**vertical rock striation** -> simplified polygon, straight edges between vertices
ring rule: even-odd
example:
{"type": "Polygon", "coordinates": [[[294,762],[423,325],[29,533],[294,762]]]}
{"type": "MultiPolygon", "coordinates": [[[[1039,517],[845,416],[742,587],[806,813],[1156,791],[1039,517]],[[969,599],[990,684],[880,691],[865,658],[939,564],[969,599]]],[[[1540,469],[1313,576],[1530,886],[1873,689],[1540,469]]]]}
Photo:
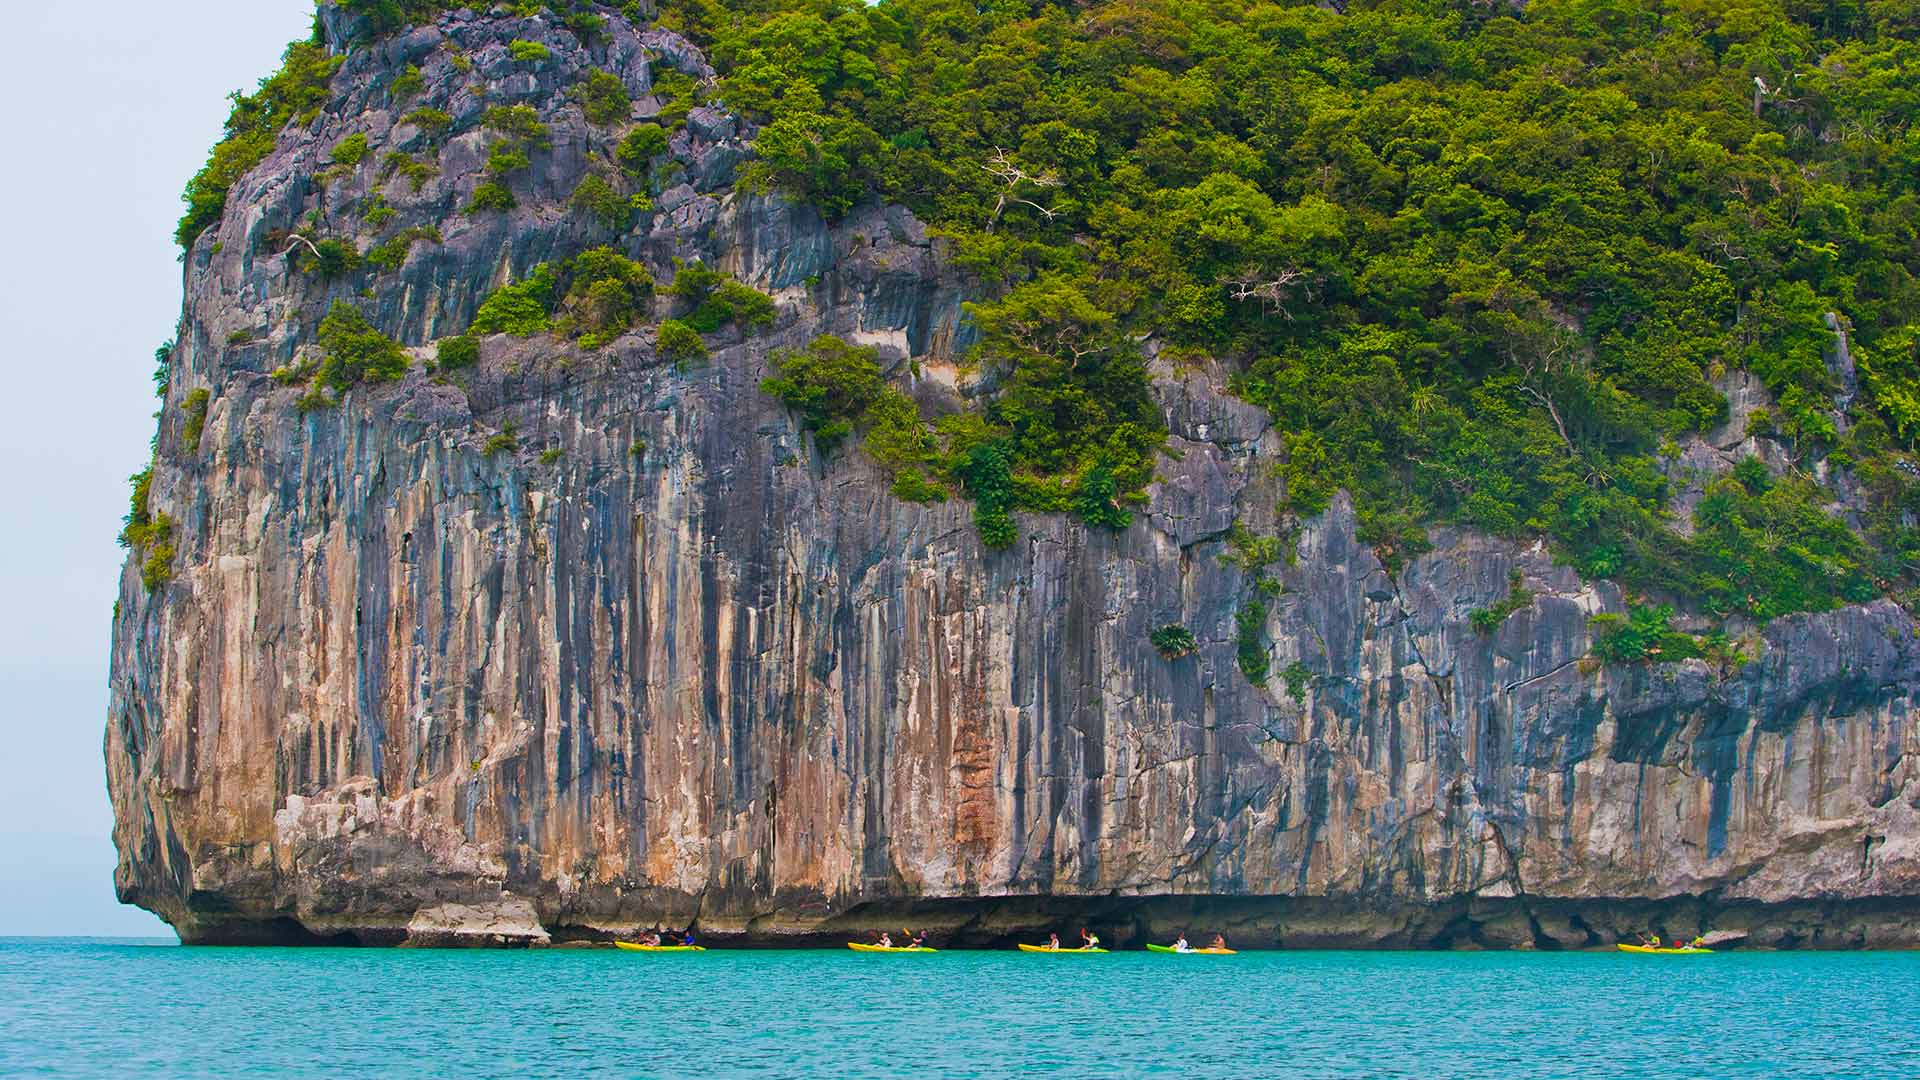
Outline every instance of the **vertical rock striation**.
{"type": "Polygon", "coordinates": [[[982,942],[1068,918],[1092,919],[1123,939],[1204,921],[1255,942],[1584,946],[1653,922],[1684,932],[1711,923],[1779,944],[1920,944],[1920,643],[1910,616],[1890,601],[1772,622],[1746,667],[1594,665],[1587,619],[1622,602],[1534,549],[1451,531],[1394,575],[1359,540],[1344,500],[1302,530],[1288,555],[1255,574],[1225,560],[1232,523],[1272,524],[1276,443],[1261,412],[1225,394],[1219,372],[1159,364],[1157,390],[1173,437],[1149,506],[1125,532],[1094,531],[1058,516],[1027,517],[1012,549],[984,551],[964,504],[903,504],[858,449],[824,461],[760,384],[771,350],[830,333],[879,348],[895,379],[933,409],[958,408],[977,387],[960,371],[967,285],[920,223],[899,207],[867,207],[832,225],[805,206],[731,190],[751,137],[729,116],[698,109],[669,151],[680,176],[635,229],[617,238],[565,202],[608,139],[568,96],[589,66],[619,74],[646,116],[660,66],[708,74],[697,51],[673,35],[616,21],[590,49],[548,21],[460,14],[349,55],[313,125],[289,130],[186,257],[186,301],[151,497],[176,522],[173,578],[149,593],[134,559],[122,577],[105,748],[123,899],[158,911],[186,940],[540,943],[695,921],[705,933],[808,940],[903,916],[982,942]],[[645,326],[592,353],[551,338],[486,338],[479,366],[456,387],[414,371],[309,412],[267,374],[307,350],[330,303],[346,299],[424,360],[432,341],[463,331],[484,296],[539,263],[609,242],[670,278],[673,258],[701,259],[775,295],[781,315],[770,333],[717,335],[704,367],[663,362],[645,326]],[[399,224],[439,227],[392,275],[327,281],[294,272],[274,239],[374,188],[372,165],[317,185],[333,145],[364,133],[377,157],[425,145],[386,89],[408,63],[456,123],[431,180],[385,185],[399,224]],[[532,104],[552,130],[504,214],[460,213],[482,176],[481,108],[532,104]],[[1256,641],[1274,675],[1256,686],[1237,667],[1238,621],[1270,577],[1256,641]],[[1534,598],[1487,634],[1468,615],[1505,597],[1516,573],[1534,598]],[[183,440],[178,403],[202,387],[212,395],[197,449],[183,440]],[[1197,654],[1164,660],[1148,635],[1175,622],[1194,633],[1197,654]],[[530,68],[507,55],[512,39],[545,41],[553,57],[530,68]],[[512,425],[519,447],[488,454],[487,439],[512,425]]]}

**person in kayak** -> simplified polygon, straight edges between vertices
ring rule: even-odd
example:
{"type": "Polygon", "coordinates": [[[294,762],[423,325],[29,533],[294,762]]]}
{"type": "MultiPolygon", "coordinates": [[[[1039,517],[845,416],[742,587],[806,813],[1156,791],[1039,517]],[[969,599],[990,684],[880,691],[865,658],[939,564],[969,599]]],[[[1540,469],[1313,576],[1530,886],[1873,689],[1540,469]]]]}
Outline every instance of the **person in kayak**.
{"type": "Polygon", "coordinates": [[[908,935],[908,948],[921,948],[925,939],[927,932],[923,930],[916,934],[910,934],[907,930],[903,928],[903,935],[908,935]]]}
{"type": "Polygon", "coordinates": [[[1209,947],[1215,949],[1224,950],[1228,948],[1223,935],[1217,933],[1209,947]]]}
{"type": "Polygon", "coordinates": [[[659,947],[662,943],[662,937],[658,931],[649,931],[642,939],[642,944],[652,947],[659,947]]]}
{"type": "Polygon", "coordinates": [[[893,943],[889,933],[881,932],[878,944],[881,948],[894,948],[893,943]]]}
{"type": "Polygon", "coordinates": [[[1080,930],[1080,935],[1083,941],[1082,950],[1091,950],[1099,947],[1099,938],[1095,935],[1090,934],[1083,926],[1080,930]]]}
{"type": "Polygon", "coordinates": [[[1174,946],[1175,952],[1187,952],[1192,950],[1183,932],[1179,937],[1174,946]]]}
{"type": "Polygon", "coordinates": [[[690,928],[683,932],[682,939],[680,943],[682,946],[691,947],[695,945],[695,938],[690,928]]]}

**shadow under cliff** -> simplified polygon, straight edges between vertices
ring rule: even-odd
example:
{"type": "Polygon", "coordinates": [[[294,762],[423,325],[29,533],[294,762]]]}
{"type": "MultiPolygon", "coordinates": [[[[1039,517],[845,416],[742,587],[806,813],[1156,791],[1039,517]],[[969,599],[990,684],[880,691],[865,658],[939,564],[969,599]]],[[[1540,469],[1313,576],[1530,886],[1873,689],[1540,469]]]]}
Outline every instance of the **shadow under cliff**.
{"type": "MultiPolygon", "coordinates": [[[[1082,926],[1116,949],[1135,949],[1184,934],[1197,941],[1219,933],[1241,949],[1593,949],[1634,942],[1649,933],[1672,939],[1712,934],[1717,948],[1899,949],[1920,947],[1920,900],[1837,900],[1772,904],[1691,896],[1654,900],[1631,899],[1461,898],[1424,905],[1371,905],[1330,898],[1195,896],[1017,897],[908,900],[864,903],[804,928],[775,924],[771,916],[742,926],[704,927],[696,918],[689,926],[706,945],[767,948],[836,948],[879,932],[926,931],[930,944],[946,949],[1003,949],[1058,933],[1064,942],[1077,942],[1082,926]]],[[[317,932],[288,917],[268,920],[202,920],[181,940],[204,945],[344,946],[447,945],[524,947],[525,938],[474,936],[426,941],[398,926],[339,927],[317,932]]],[[[544,927],[554,945],[585,945],[631,938],[649,927],[616,927],[561,923],[544,927]]]]}

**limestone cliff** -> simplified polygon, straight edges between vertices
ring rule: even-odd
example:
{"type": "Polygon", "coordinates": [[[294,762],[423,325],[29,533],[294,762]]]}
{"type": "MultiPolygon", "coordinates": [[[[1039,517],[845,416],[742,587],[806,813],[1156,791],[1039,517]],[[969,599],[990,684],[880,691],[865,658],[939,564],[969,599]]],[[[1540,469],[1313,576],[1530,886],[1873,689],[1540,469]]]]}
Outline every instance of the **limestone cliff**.
{"type": "Polygon", "coordinates": [[[123,898],[161,913],[187,941],[536,942],[602,938],[659,922],[716,934],[811,940],[908,918],[965,943],[1085,919],[1120,941],[1200,925],[1251,943],[1597,945],[1638,927],[1750,929],[1765,944],[1920,944],[1920,641],[1910,615],[1891,602],[1776,620],[1746,666],[1595,664],[1588,618],[1622,600],[1530,549],[1454,531],[1391,575],[1356,533],[1346,501],[1307,525],[1260,577],[1227,558],[1233,522],[1272,534],[1277,442],[1263,412],[1226,394],[1223,372],[1156,361],[1157,391],[1172,437],[1148,506],[1125,532],[1093,531],[1063,516],[1025,516],[1012,549],[983,550],[964,502],[901,503],[859,449],[823,458],[761,383],[771,351],[829,333],[874,346],[928,410],[958,409],[981,387],[962,367],[969,283],[909,212],[870,205],[831,225],[803,204],[732,190],[752,135],[724,113],[696,108],[669,148],[680,178],[617,240],[566,203],[591,161],[613,151],[568,92],[589,66],[618,74],[646,116],[659,71],[707,72],[686,41],[616,19],[590,48],[549,21],[459,14],[347,55],[318,118],[287,130],[185,257],[185,307],[150,498],[174,522],[172,579],[149,592],[133,559],[121,581],[105,751],[123,898]],[[553,337],[483,339],[479,365],[455,381],[413,372],[314,410],[268,375],[307,352],[331,303],[344,298],[415,353],[466,328],[483,297],[540,263],[610,241],[669,280],[675,258],[705,261],[775,296],[780,316],[767,333],[716,335],[707,365],[664,362],[646,325],[591,353],[553,337]],[[383,185],[398,227],[437,227],[392,273],[322,278],[290,267],[290,232],[331,217],[381,183],[373,162],[427,138],[404,114],[428,104],[453,118],[434,177],[383,185]],[[550,130],[505,213],[461,213],[484,174],[479,111],[497,103],[533,105],[550,130]],[[1236,664],[1237,615],[1260,598],[1270,678],[1254,686],[1236,664]],[[1488,634],[1468,616],[1506,596],[1515,573],[1532,598],[1488,634]],[[333,148],[358,133],[372,149],[367,165],[325,177],[333,148]],[[1148,637],[1168,623],[1191,629],[1198,652],[1167,660],[1148,637]],[[512,61],[512,40],[545,42],[552,57],[533,67],[512,61]],[[409,64],[425,88],[402,108],[388,90],[409,64]],[[183,401],[208,390],[202,431],[188,439],[183,401]]]}

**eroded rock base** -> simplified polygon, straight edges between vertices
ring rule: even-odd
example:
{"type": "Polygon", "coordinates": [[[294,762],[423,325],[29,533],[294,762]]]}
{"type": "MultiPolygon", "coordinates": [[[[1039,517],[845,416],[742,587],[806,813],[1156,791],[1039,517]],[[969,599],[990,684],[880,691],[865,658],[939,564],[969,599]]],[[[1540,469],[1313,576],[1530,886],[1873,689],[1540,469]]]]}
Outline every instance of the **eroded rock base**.
{"type": "Polygon", "coordinates": [[[1074,941],[1083,925],[1117,948],[1220,932],[1241,948],[1541,949],[1566,950],[1607,947],[1651,932],[1666,938],[1713,934],[1721,948],[1920,949],[1920,902],[1812,901],[1788,904],[1724,903],[1705,896],[1661,900],[1554,900],[1535,898],[1464,898],[1423,906],[1367,906],[1318,898],[1194,896],[1154,897],[1025,897],[925,900],[862,904],[825,919],[808,919],[776,913],[743,922],[639,923],[539,922],[532,904],[512,897],[498,905],[444,905],[397,925],[307,927],[295,919],[196,918],[180,931],[184,944],[509,947],[604,943],[655,927],[676,930],[687,924],[709,946],[832,948],[879,931],[924,930],[943,948],[1005,948],[1053,933],[1074,941]]]}

